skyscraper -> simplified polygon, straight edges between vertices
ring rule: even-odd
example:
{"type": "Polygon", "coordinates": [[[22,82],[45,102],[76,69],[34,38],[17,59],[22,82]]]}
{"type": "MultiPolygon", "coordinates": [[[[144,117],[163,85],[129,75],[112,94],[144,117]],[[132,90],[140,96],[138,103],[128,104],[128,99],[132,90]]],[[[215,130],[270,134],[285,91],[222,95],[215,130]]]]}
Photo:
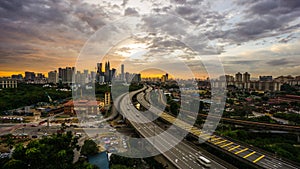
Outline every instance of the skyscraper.
{"type": "Polygon", "coordinates": [[[124,64],[122,64],[121,67],[121,80],[124,81],[125,79],[124,68],[124,64]]]}
{"type": "Polygon", "coordinates": [[[239,71],[235,76],[235,81],[238,82],[242,82],[242,75],[239,71]]]}
{"type": "Polygon", "coordinates": [[[243,75],[243,82],[246,82],[244,83],[249,82],[250,82],[250,74],[247,72],[246,71],[243,75]]]}
{"type": "Polygon", "coordinates": [[[112,68],[110,75],[110,79],[111,81],[114,77],[115,79],[116,73],[116,69],[112,68]]]}
{"type": "Polygon", "coordinates": [[[35,77],[35,73],[33,72],[25,72],[25,80],[28,81],[34,81],[35,77]]]}
{"type": "Polygon", "coordinates": [[[58,74],[56,70],[54,71],[52,71],[48,72],[48,83],[54,83],[54,84],[58,83],[58,74]]]}
{"type": "Polygon", "coordinates": [[[105,73],[104,74],[105,78],[105,82],[110,82],[111,80],[111,75],[110,66],[110,62],[109,61],[105,63],[105,73]]]}
{"type": "Polygon", "coordinates": [[[97,63],[97,74],[101,75],[102,71],[102,63],[97,63]]]}
{"type": "Polygon", "coordinates": [[[73,82],[72,81],[73,75],[75,71],[75,67],[68,67],[64,68],[59,68],[59,74],[58,72],[59,80],[60,82],[69,84],[73,82]]]}

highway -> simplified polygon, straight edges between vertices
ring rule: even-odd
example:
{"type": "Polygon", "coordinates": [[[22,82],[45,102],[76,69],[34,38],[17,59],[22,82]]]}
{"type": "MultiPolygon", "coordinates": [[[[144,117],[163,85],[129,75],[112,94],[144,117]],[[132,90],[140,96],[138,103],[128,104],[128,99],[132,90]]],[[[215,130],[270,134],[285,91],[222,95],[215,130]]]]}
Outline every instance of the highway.
{"type": "MultiPolygon", "coordinates": [[[[135,129],[145,138],[175,166],[181,169],[194,169],[205,168],[195,160],[201,153],[198,149],[193,148],[187,144],[183,141],[179,140],[171,134],[164,131],[161,127],[157,125],[153,122],[149,122],[149,119],[145,116],[139,111],[134,108],[128,109],[129,104],[128,101],[129,97],[123,97],[120,104],[121,113],[128,119],[130,119],[130,122],[135,129]],[[170,149],[171,150],[166,151],[166,147],[174,147],[170,149]],[[152,136],[157,136],[154,140],[152,136]]],[[[226,168],[226,167],[210,158],[208,158],[212,161],[211,167],[212,169],[226,168]]],[[[234,168],[234,167],[228,164],[230,168],[234,168]]],[[[221,162],[225,164],[225,162],[221,162]]]]}
{"type": "MultiPolygon", "coordinates": [[[[243,126],[249,126],[255,128],[261,129],[265,129],[281,131],[295,132],[298,133],[300,132],[300,126],[293,125],[279,124],[275,124],[256,122],[248,121],[235,119],[222,117],[221,120],[227,123],[240,125],[243,126]]],[[[189,96],[184,95],[183,97],[189,98],[193,100],[204,101],[207,103],[209,103],[208,101],[204,99],[200,99],[192,98],[189,96]]],[[[182,111],[188,114],[192,114],[195,112],[191,112],[187,110],[182,109],[182,111]]],[[[208,114],[198,114],[198,116],[205,117],[206,119],[207,115],[208,114]]],[[[214,118],[213,114],[209,117],[214,118]]],[[[216,116],[215,118],[220,118],[216,116]]],[[[146,98],[148,97],[146,96],[145,96],[146,98]]],[[[168,106],[167,104],[166,106],[168,106]]],[[[160,92],[161,94],[161,91],[160,92]]]]}
{"type": "MultiPolygon", "coordinates": [[[[167,113],[163,112],[157,108],[151,106],[150,111],[159,116],[170,123],[175,125],[189,132],[200,139],[208,141],[207,143],[226,151],[232,155],[246,160],[261,167],[265,168],[288,169],[294,169],[298,168],[298,167],[281,160],[274,158],[271,156],[262,153],[250,146],[241,145],[231,140],[215,135],[208,134],[204,132],[202,132],[199,128],[192,126],[185,122],[179,120],[172,116],[167,113]]],[[[139,103],[145,107],[145,108],[149,108],[149,102],[145,99],[145,95],[142,91],[137,97],[139,103]]],[[[151,90],[145,90],[148,92],[151,90]]]]}

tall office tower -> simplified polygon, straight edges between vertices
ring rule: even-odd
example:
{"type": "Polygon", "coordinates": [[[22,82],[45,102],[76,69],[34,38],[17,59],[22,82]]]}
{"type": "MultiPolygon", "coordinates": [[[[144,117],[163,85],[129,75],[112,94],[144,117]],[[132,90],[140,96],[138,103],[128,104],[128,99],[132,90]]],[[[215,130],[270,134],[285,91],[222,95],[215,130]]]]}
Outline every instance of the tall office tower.
{"type": "Polygon", "coordinates": [[[35,73],[33,72],[25,72],[25,80],[28,81],[34,81],[35,77],[35,73]]]}
{"type": "Polygon", "coordinates": [[[48,72],[48,83],[54,83],[54,84],[58,83],[58,74],[56,70],[54,71],[52,71],[48,72]]]}
{"type": "Polygon", "coordinates": [[[124,68],[124,64],[122,64],[121,67],[121,80],[124,81],[125,79],[124,68]]]}
{"type": "Polygon", "coordinates": [[[250,74],[247,72],[246,71],[243,75],[243,82],[250,82],[250,74]]]}
{"type": "Polygon", "coordinates": [[[105,73],[104,74],[105,78],[105,82],[110,82],[111,80],[111,75],[110,66],[110,62],[109,61],[105,63],[105,73]]]}
{"type": "Polygon", "coordinates": [[[242,75],[239,71],[235,76],[235,81],[238,82],[242,82],[242,75]]]}
{"type": "Polygon", "coordinates": [[[62,81],[66,83],[71,83],[72,82],[72,78],[73,72],[71,67],[66,67],[65,72],[65,79],[62,81]]]}
{"type": "Polygon", "coordinates": [[[102,72],[102,63],[97,63],[97,74],[99,74],[99,76],[102,72]]]}
{"type": "Polygon", "coordinates": [[[92,71],[91,72],[90,76],[91,74],[91,76],[89,81],[93,83],[96,82],[96,72],[92,71]]]}
{"type": "Polygon", "coordinates": [[[63,70],[64,69],[60,68],[58,70],[58,81],[61,82],[62,82],[63,70]]]}
{"type": "Polygon", "coordinates": [[[89,71],[87,70],[83,70],[83,74],[84,78],[83,76],[84,80],[84,83],[88,83],[89,81],[89,71]]]}
{"type": "Polygon", "coordinates": [[[128,83],[130,82],[130,76],[129,72],[126,72],[125,75],[125,82],[128,83]]]}
{"type": "Polygon", "coordinates": [[[115,79],[116,75],[116,69],[112,68],[112,70],[110,72],[110,80],[112,81],[114,77],[115,79]]]}
{"type": "Polygon", "coordinates": [[[167,82],[169,78],[168,73],[167,72],[165,75],[166,79],[167,82]]]}
{"type": "Polygon", "coordinates": [[[60,81],[63,83],[68,84],[72,83],[72,81],[73,75],[75,71],[75,67],[66,67],[65,69],[63,68],[59,68],[59,74],[58,72],[59,80],[60,81]]]}
{"type": "Polygon", "coordinates": [[[161,80],[162,83],[165,83],[166,81],[166,75],[162,75],[161,80]]]}

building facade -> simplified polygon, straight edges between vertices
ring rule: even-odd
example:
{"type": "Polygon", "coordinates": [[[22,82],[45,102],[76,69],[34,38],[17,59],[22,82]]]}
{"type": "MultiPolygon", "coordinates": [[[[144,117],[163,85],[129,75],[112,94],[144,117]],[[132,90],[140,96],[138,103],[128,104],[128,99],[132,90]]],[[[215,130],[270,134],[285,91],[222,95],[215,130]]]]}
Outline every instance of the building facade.
{"type": "Polygon", "coordinates": [[[0,87],[1,89],[10,88],[17,88],[18,87],[18,83],[17,80],[9,79],[2,78],[1,80],[0,78],[0,87]]]}

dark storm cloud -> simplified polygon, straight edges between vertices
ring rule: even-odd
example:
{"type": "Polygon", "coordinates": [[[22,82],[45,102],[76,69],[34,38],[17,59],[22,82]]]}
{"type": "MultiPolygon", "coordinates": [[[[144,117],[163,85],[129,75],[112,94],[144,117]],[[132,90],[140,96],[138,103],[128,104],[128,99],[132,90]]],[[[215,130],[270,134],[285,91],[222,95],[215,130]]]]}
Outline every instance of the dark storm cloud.
{"type": "Polygon", "coordinates": [[[196,5],[202,3],[203,0],[170,0],[171,3],[179,4],[184,5],[188,5],[186,4],[192,5],[196,5]]]}
{"type": "Polygon", "coordinates": [[[190,7],[185,6],[181,6],[181,7],[176,8],[176,12],[181,15],[190,15],[197,11],[197,9],[190,7]]]}
{"type": "Polygon", "coordinates": [[[222,62],[225,64],[238,65],[245,65],[256,64],[262,62],[262,60],[236,60],[234,61],[226,61],[222,62]]]}
{"type": "Polygon", "coordinates": [[[222,15],[216,11],[211,11],[208,5],[206,4],[201,4],[201,1],[197,1],[197,3],[193,1],[189,1],[183,5],[179,6],[177,6],[174,10],[174,12],[183,18],[189,21],[194,24],[199,24],[203,26],[205,26],[205,24],[210,24],[210,27],[213,27],[213,25],[218,25],[218,24],[223,22],[223,18],[224,20],[226,16],[222,15]]]}
{"type": "Polygon", "coordinates": [[[19,71],[36,61],[41,65],[46,64],[50,65],[53,64],[55,65],[70,62],[77,55],[84,42],[88,39],[91,34],[103,26],[112,16],[110,12],[110,7],[105,9],[101,6],[88,4],[78,0],[68,0],[64,1],[60,0],[0,0],[0,37],[1,41],[0,46],[0,62],[2,63],[2,69],[10,69],[14,68],[19,71]],[[22,62],[15,64],[17,60],[22,60],[22,62]]]}
{"type": "Polygon", "coordinates": [[[282,59],[280,59],[272,60],[266,63],[269,65],[272,66],[279,66],[287,65],[292,62],[290,62],[290,61],[284,58],[282,59]]]}
{"type": "Polygon", "coordinates": [[[251,14],[258,15],[271,15],[282,14],[286,14],[296,12],[295,10],[299,9],[300,7],[300,1],[298,0],[261,0],[263,1],[259,1],[255,2],[249,10],[246,11],[249,12],[249,15],[253,15],[251,14]]]}
{"type": "Polygon", "coordinates": [[[245,42],[250,40],[254,40],[262,38],[274,36],[281,35],[290,31],[294,30],[299,29],[299,25],[290,25],[288,24],[297,19],[300,15],[300,1],[296,0],[263,0],[259,1],[249,1],[239,2],[236,4],[247,6],[244,17],[245,21],[236,24],[234,28],[227,31],[220,31],[213,35],[209,33],[210,36],[214,38],[222,38],[231,40],[235,42],[245,42]]]}
{"type": "Polygon", "coordinates": [[[53,24],[53,28],[63,25],[70,28],[76,29],[81,32],[85,33],[89,33],[93,30],[97,30],[97,29],[105,24],[103,20],[107,17],[107,14],[102,10],[94,6],[83,3],[80,1],[68,1],[46,0],[21,0],[23,1],[15,0],[2,0],[0,3],[0,19],[1,25],[11,23],[20,24],[28,22],[32,24],[32,27],[41,25],[46,24],[53,24]]]}
{"type": "Polygon", "coordinates": [[[126,6],[129,0],[123,0],[123,3],[120,5],[125,6],[126,6]]]}
{"type": "Polygon", "coordinates": [[[129,15],[133,15],[138,16],[139,15],[138,11],[134,8],[129,8],[131,7],[127,8],[126,9],[124,14],[125,16],[129,15]]]}

